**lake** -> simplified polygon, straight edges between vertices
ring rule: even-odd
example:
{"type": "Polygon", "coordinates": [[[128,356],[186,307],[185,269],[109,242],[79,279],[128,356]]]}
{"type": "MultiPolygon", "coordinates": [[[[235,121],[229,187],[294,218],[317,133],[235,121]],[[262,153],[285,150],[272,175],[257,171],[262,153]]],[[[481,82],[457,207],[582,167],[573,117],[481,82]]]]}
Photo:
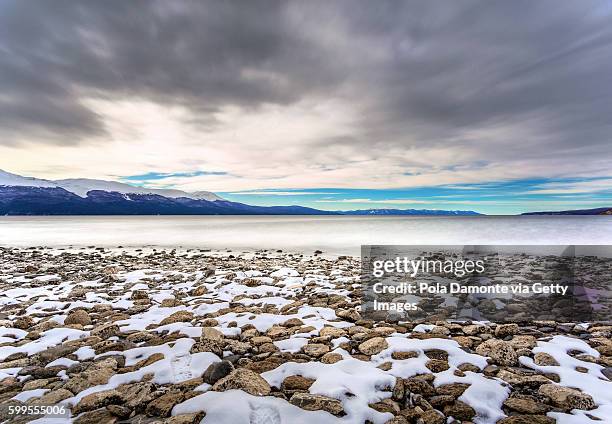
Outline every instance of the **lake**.
{"type": "Polygon", "coordinates": [[[540,245],[597,245],[612,244],[612,217],[602,216],[500,216],[454,217],[397,216],[393,217],[357,216],[94,216],[64,217],[0,217],[0,246],[26,247],[31,246],[65,247],[69,246],[132,247],[151,246],[249,250],[263,248],[311,253],[318,249],[330,254],[359,254],[361,244],[412,244],[443,245],[447,244],[540,245]]]}

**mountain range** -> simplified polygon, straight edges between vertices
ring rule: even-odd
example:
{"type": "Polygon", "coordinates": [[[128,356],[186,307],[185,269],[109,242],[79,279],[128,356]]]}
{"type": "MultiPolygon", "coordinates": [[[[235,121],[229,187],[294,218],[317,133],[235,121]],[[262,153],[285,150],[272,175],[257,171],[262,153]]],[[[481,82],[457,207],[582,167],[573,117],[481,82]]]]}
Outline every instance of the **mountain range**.
{"type": "Polygon", "coordinates": [[[0,170],[0,215],[439,215],[455,216],[460,215],[480,215],[472,211],[456,211],[401,209],[374,209],[347,211],[327,211],[295,205],[285,206],[256,206],[229,201],[209,191],[188,192],[172,189],[151,189],[118,182],[90,179],[72,179],[50,180],[26,177],[0,170]]]}

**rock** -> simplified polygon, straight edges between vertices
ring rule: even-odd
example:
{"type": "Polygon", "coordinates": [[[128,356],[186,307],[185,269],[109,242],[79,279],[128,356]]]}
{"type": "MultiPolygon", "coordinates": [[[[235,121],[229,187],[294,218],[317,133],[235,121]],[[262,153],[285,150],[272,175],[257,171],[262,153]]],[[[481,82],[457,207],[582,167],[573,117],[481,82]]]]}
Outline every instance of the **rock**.
{"type": "Polygon", "coordinates": [[[540,366],[559,366],[559,364],[553,356],[547,353],[543,352],[539,352],[534,355],[534,363],[540,366]]]}
{"type": "Polygon", "coordinates": [[[187,311],[177,311],[164,319],[158,324],[161,326],[181,322],[187,322],[191,321],[194,317],[193,312],[187,311]]]}
{"type": "Polygon", "coordinates": [[[415,351],[397,351],[392,353],[391,358],[397,360],[403,360],[408,359],[415,358],[419,357],[419,353],[415,351]]]}
{"type": "Polygon", "coordinates": [[[24,330],[28,330],[34,325],[34,321],[32,317],[25,315],[27,316],[22,316],[17,318],[13,323],[13,327],[19,329],[24,330]]]}
{"type": "Polygon", "coordinates": [[[114,336],[118,336],[120,334],[120,330],[118,325],[113,323],[108,323],[99,326],[95,328],[90,332],[91,336],[96,336],[102,339],[107,339],[114,336]]]}
{"type": "Polygon", "coordinates": [[[119,418],[113,414],[105,408],[102,408],[86,412],[84,413],[74,420],[74,424],[113,424],[119,421],[119,418]]]}
{"type": "Polygon", "coordinates": [[[476,414],[474,409],[470,406],[463,402],[457,400],[452,404],[444,407],[444,413],[445,415],[454,417],[456,419],[468,421],[472,419],[476,414]]]}
{"type": "Polygon", "coordinates": [[[476,349],[477,354],[490,357],[496,364],[507,366],[512,366],[517,365],[518,357],[512,345],[508,342],[496,339],[489,339],[479,345],[476,349]]]}
{"type": "Polygon", "coordinates": [[[388,347],[387,341],[382,337],[375,337],[365,341],[359,345],[359,351],[366,355],[374,355],[379,353],[388,347]]]}
{"type": "Polygon", "coordinates": [[[203,375],[203,380],[207,383],[212,385],[222,378],[230,374],[234,369],[234,367],[231,362],[227,361],[213,362],[205,371],[203,375]]]}
{"type": "Polygon", "coordinates": [[[74,396],[71,392],[63,388],[58,389],[54,390],[45,394],[41,397],[32,401],[31,404],[36,405],[51,405],[56,404],[60,402],[74,396]]]}
{"type": "Polygon", "coordinates": [[[508,408],[523,414],[546,414],[551,408],[547,405],[536,401],[530,398],[520,398],[512,397],[505,400],[503,405],[508,408]]]}
{"type": "Polygon", "coordinates": [[[442,372],[448,370],[450,367],[447,361],[432,359],[433,360],[429,360],[426,364],[426,367],[432,371],[434,373],[442,372]]]}
{"type": "Polygon", "coordinates": [[[488,331],[488,330],[487,326],[478,324],[474,324],[476,325],[467,325],[462,328],[462,331],[467,335],[475,335],[488,331]]]}
{"type": "Polygon", "coordinates": [[[223,343],[213,339],[208,338],[204,338],[192,345],[190,352],[191,354],[203,352],[210,352],[216,355],[220,358],[224,357],[223,356],[223,343]]]}
{"type": "Polygon", "coordinates": [[[306,354],[313,357],[320,357],[325,354],[329,352],[330,350],[329,346],[328,346],[324,344],[318,344],[316,343],[310,344],[311,343],[307,344],[302,347],[302,351],[306,354]]]}
{"type": "Polygon", "coordinates": [[[304,324],[303,321],[298,318],[292,318],[288,320],[281,324],[281,326],[286,327],[290,327],[301,326],[304,324]]]}
{"type": "Polygon", "coordinates": [[[421,378],[417,377],[412,377],[403,381],[408,392],[419,394],[424,396],[429,397],[433,396],[437,394],[436,389],[430,384],[426,381],[421,378]]]}
{"type": "Polygon", "coordinates": [[[307,378],[297,375],[289,376],[285,378],[281,384],[281,391],[307,391],[310,387],[315,381],[314,379],[307,378]]]}
{"type": "Polygon", "coordinates": [[[205,416],[205,412],[197,412],[199,413],[184,414],[173,416],[164,420],[162,424],[195,424],[200,423],[205,416]]]}
{"type": "Polygon", "coordinates": [[[138,411],[144,410],[146,404],[151,401],[156,397],[155,389],[155,385],[149,382],[138,382],[140,383],[128,384],[119,386],[116,390],[120,392],[125,400],[125,406],[138,411]]]}
{"type": "Polygon", "coordinates": [[[506,324],[498,325],[495,330],[495,336],[499,338],[504,338],[508,336],[512,336],[518,334],[519,332],[519,328],[518,324],[513,323],[511,324],[506,324]]]}
{"type": "Polygon", "coordinates": [[[450,383],[452,384],[447,384],[439,386],[436,388],[438,395],[449,395],[456,399],[457,398],[462,395],[465,390],[471,385],[467,383],[450,383]]]}
{"type": "Polygon", "coordinates": [[[111,414],[120,418],[128,418],[132,412],[131,409],[125,406],[119,405],[108,405],[106,408],[111,414]]]}
{"type": "Polygon", "coordinates": [[[83,412],[90,411],[112,404],[120,404],[124,402],[124,396],[117,390],[113,389],[104,391],[92,393],[82,398],[78,404],[73,409],[74,414],[79,414],[83,412]]]}
{"type": "Polygon", "coordinates": [[[223,333],[216,329],[211,327],[205,327],[203,328],[202,329],[202,333],[200,337],[200,340],[208,339],[221,342],[224,338],[223,333]]]}
{"type": "Polygon", "coordinates": [[[239,389],[256,396],[265,396],[269,394],[271,390],[270,385],[258,374],[248,369],[240,368],[235,370],[225,377],[219,380],[213,385],[212,390],[217,391],[224,391],[234,389],[239,389]]]}
{"type": "Polygon", "coordinates": [[[595,408],[595,404],[591,396],[583,392],[570,388],[550,383],[552,384],[544,384],[539,387],[538,393],[551,399],[552,403],[556,406],[565,410],[578,409],[589,410],[595,408]]]}
{"type": "Polygon", "coordinates": [[[430,409],[422,413],[420,417],[422,419],[423,423],[424,424],[444,424],[446,421],[444,415],[434,409],[430,409]]]}
{"type": "Polygon", "coordinates": [[[170,392],[161,396],[150,402],[147,406],[145,411],[147,415],[152,416],[157,416],[166,417],[170,416],[173,407],[184,400],[184,395],[180,392],[170,392]]]}
{"type": "Polygon", "coordinates": [[[555,424],[556,420],[553,418],[541,415],[517,415],[513,416],[510,416],[497,421],[497,424],[555,424]]]}
{"type": "Polygon", "coordinates": [[[328,336],[332,338],[336,338],[341,337],[346,335],[346,331],[343,329],[329,326],[325,326],[320,330],[319,335],[324,337],[328,336]]]}
{"type": "Polygon", "coordinates": [[[515,374],[506,370],[501,370],[497,373],[497,377],[510,384],[519,387],[523,386],[528,387],[537,387],[543,384],[547,384],[551,383],[551,380],[542,375],[535,374],[533,375],[521,375],[515,374]]]}
{"type": "Polygon", "coordinates": [[[355,310],[353,309],[349,309],[351,310],[339,310],[335,312],[338,317],[350,322],[355,322],[360,320],[361,318],[360,314],[355,310]]]}
{"type": "Polygon", "coordinates": [[[68,314],[68,315],[64,321],[64,325],[82,325],[84,326],[89,325],[92,323],[91,319],[88,314],[85,310],[79,309],[80,310],[75,310],[68,314]]]}
{"type": "Polygon", "coordinates": [[[325,396],[307,393],[296,393],[290,398],[290,403],[304,410],[313,411],[323,410],[337,416],[344,412],[342,404],[339,400],[325,396]]]}
{"type": "Polygon", "coordinates": [[[321,357],[320,362],[323,363],[328,364],[332,364],[337,362],[343,359],[342,355],[338,353],[330,352],[331,353],[327,353],[321,357]]]}

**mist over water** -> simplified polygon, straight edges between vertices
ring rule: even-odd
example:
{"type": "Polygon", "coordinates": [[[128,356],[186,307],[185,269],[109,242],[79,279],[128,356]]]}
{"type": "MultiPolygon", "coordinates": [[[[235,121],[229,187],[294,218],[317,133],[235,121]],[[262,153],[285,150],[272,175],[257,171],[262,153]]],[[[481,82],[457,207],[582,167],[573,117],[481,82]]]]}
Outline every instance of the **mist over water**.
{"type": "Polygon", "coordinates": [[[597,245],[612,244],[612,219],[603,216],[535,216],[481,217],[380,217],[316,216],[105,216],[86,217],[0,217],[0,245],[19,247],[39,246],[60,247],[72,246],[125,247],[155,246],[166,247],[192,247],[214,249],[274,249],[310,253],[317,249],[329,254],[346,254],[359,255],[362,244],[435,245],[597,245]]]}

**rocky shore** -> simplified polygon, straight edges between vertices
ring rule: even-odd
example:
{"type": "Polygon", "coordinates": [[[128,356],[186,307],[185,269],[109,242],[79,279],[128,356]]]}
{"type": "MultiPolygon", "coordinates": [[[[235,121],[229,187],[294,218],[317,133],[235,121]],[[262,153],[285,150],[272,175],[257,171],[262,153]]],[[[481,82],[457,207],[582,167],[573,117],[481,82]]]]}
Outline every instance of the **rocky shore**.
{"type": "Polygon", "coordinates": [[[498,324],[483,322],[377,322],[362,318],[357,308],[361,297],[359,258],[291,254],[278,251],[236,252],[210,252],[199,250],[89,248],[65,250],[37,248],[23,249],[0,248],[0,422],[63,422],[54,418],[10,415],[8,405],[67,405],[72,418],[62,420],[78,423],[240,423],[263,424],[296,423],[416,423],[420,424],[469,423],[530,424],[612,422],[612,326],[607,322],[575,323],[550,321],[498,324]]]}

